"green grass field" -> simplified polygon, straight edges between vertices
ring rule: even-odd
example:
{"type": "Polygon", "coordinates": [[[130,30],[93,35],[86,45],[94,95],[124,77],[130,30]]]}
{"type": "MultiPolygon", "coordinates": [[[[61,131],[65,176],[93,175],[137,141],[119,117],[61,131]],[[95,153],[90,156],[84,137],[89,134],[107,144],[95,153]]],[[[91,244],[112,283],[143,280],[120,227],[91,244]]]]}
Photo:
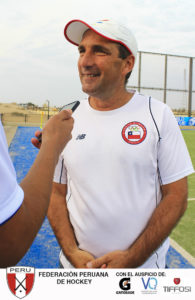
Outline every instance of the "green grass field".
{"type": "MultiPolygon", "coordinates": [[[[182,132],[187,145],[188,149],[189,150],[192,161],[194,167],[195,169],[195,130],[190,130],[186,131],[184,129],[182,132]]],[[[188,177],[189,189],[189,193],[188,197],[191,198],[195,198],[195,174],[193,174],[188,177]]]]}
{"type": "MultiPolygon", "coordinates": [[[[188,207],[184,215],[176,227],[172,232],[170,236],[173,239],[182,247],[194,257],[195,257],[195,200],[191,200],[193,201],[188,201],[188,207]]],[[[195,169],[195,130],[191,130],[187,131],[182,131],[182,133],[186,142],[192,161],[192,162],[195,169]]],[[[195,174],[193,174],[188,177],[189,190],[189,194],[188,197],[191,198],[195,198],[195,174]]]]}

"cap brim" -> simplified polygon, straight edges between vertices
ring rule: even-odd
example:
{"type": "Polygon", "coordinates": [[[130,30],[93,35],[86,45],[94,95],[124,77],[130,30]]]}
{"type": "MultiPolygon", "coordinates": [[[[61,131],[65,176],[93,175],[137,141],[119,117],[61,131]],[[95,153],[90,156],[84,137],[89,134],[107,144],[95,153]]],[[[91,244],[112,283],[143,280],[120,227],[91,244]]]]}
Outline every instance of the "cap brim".
{"type": "Polygon", "coordinates": [[[73,44],[78,46],[80,43],[82,39],[84,32],[88,29],[93,29],[91,26],[84,22],[80,20],[71,20],[65,27],[64,32],[65,38],[70,42],[73,44]]]}

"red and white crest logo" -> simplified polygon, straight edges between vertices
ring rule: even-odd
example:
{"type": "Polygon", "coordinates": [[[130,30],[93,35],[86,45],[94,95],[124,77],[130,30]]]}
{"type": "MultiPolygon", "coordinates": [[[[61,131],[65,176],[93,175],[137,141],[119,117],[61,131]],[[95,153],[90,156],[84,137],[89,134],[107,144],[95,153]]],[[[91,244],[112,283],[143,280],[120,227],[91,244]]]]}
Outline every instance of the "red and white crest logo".
{"type": "Polygon", "coordinates": [[[174,278],[174,282],[177,286],[180,282],[180,278],[174,278]]]}
{"type": "Polygon", "coordinates": [[[132,121],[134,122],[130,122],[123,127],[122,132],[122,136],[125,141],[126,142],[133,145],[139,144],[145,140],[147,133],[146,127],[141,123],[136,121],[132,121]]]}
{"type": "Polygon", "coordinates": [[[35,269],[31,267],[9,267],[11,268],[7,268],[7,282],[10,289],[13,294],[17,297],[21,299],[28,295],[32,289],[34,282],[35,269]]]}

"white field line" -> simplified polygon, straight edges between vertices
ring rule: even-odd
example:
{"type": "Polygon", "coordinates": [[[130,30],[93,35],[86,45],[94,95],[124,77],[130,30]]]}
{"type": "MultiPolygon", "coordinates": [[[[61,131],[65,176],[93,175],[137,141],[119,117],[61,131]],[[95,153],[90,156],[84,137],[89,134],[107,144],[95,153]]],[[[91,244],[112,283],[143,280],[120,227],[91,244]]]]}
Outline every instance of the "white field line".
{"type": "Polygon", "coordinates": [[[188,198],[188,201],[194,201],[195,199],[195,198],[188,198]]]}
{"type": "Polygon", "coordinates": [[[170,242],[171,246],[179,252],[191,265],[195,267],[195,258],[191,255],[185,250],[176,242],[172,239],[170,237],[170,242]]]}

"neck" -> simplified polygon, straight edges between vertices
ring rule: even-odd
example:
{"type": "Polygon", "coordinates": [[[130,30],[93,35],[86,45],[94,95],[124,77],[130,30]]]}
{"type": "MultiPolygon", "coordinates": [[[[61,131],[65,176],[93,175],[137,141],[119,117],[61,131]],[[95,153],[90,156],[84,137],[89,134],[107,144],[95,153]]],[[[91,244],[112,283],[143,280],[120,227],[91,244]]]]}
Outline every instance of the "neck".
{"type": "Polygon", "coordinates": [[[102,111],[107,111],[116,109],[124,105],[128,102],[130,101],[134,94],[134,93],[127,92],[126,90],[121,93],[115,93],[115,95],[110,97],[98,97],[90,96],[89,99],[89,103],[91,107],[97,110],[102,111]]]}

